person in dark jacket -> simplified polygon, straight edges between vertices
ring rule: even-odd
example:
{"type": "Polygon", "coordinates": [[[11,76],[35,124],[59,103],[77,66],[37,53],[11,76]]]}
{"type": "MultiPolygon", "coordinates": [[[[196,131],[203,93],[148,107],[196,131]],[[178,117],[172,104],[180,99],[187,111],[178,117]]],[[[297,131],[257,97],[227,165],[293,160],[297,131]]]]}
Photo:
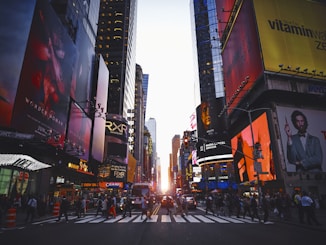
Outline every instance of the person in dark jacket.
{"type": "Polygon", "coordinates": [[[68,200],[67,200],[65,196],[63,196],[60,206],[60,211],[59,216],[57,221],[58,223],[61,219],[62,215],[66,216],[65,217],[66,223],[68,223],[68,216],[67,211],[68,213],[69,205],[70,205],[68,200]]]}

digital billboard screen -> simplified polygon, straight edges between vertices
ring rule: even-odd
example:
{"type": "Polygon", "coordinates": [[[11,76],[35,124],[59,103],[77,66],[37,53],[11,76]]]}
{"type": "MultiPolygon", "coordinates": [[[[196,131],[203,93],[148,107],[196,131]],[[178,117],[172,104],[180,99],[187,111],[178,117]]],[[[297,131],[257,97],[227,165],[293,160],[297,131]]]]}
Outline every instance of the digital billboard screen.
{"type": "Polygon", "coordinates": [[[71,105],[69,123],[68,128],[68,132],[66,140],[66,144],[65,151],[69,154],[77,157],[84,160],[88,161],[89,157],[90,143],[91,129],[92,123],[91,119],[87,117],[85,113],[76,103],[72,102],[71,105]]]}
{"type": "Polygon", "coordinates": [[[67,121],[69,105],[69,98],[75,59],[76,50],[73,42],[50,5],[47,1],[38,1],[36,6],[28,41],[14,107],[12,122],[12,127],[24,133],[31,133],[43,138],[47,136],[47,132],[52,131],[59,139],[64,139],[67,121]]]}
{"type": "Polygon", "coordinates": [[[264,113],[252,122],[252,128],[253,132],[251,132],[251,128],[250,125],[247,126],[231,139],[232,150],[234,157],[234,167],[236,176],[240,176],[239,177],[240,182],[252,181],[257,179],[253,154],[253,144],[260,143],[262,152],[262,158],[257,159],[257,162],[261,163],[261,170],[264,174],[259,175],[260,180],[267,181],[276,180],[276,175],[273,154],[272,145],[271,141],[266,113],[264,113]],[[254,141],[252,137],[252,133],[253,133],[254,141]]]}
{"type": "Polygon", "coordinates": [[[228,107],[237,107],[240,100],[244,97],[244,93],[250,89],[256,81],[263,73],[263,68],[255,22],[251,1],[243,1],[241,8],[241,10],[237,16],[229,37],[222,52],[223,66],[223,73],[226,90],[226,103],[230,103],[228,107]],[[247,84],[237,92],[242,82],[247,80],[247,84]],[[233,100],[231,99],[236,93],[237,95],[233,100]]]}
{"type": "Polygon", "coordinates": [[[0,42],[0,88],[0,126],[9,128],[11,121],[15,98],[17,90],[24,57],[24,56],[34,12],[36,0],[25,1],[15,0],[10,1],[0,1],[0,12],[1,10],[0,19],[0,31],[1,35],[0,42]]]}
{"type": "Polygon", "coordinates": [[[232,159],[232,153],[230,147],[229,136],[228,138],[226,119],[225,117],[218,117],[218,113],[223,110],[224,102],[224,98],[217,98],[212,100],[204,101],[196,108],[197,122],[197,128],[198,140],[196,148],[197,148],[197,164],[201,164],[205,162],[214,161],[227,161],[232,159]]]}

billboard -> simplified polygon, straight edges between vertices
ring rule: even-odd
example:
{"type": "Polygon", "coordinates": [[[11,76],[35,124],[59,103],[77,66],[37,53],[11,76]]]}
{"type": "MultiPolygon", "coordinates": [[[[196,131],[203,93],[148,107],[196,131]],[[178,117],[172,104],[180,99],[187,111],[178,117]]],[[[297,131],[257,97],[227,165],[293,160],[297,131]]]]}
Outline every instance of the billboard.
{"type": "Polygon", "coordinates": [[[106,129],[105,133],[106,137],[106,153],[105,155],[107,159],[110,159],[122,164],[127,164],[128,158],[128,148],[129,126],[126,119],[124,119],[121,115],[113,114],[108,114],[106,120],[106,129]]]}
{"type": "Polygon", "coordinates": [[[97,84],[96,102],[99,107],[101,111],[96,113],[95,114],[93,132],[92,153],[92,157],[98,161],[102,162],[104,159],[104,154],[105,132],[105,114],[107,110],[108,85],[109,71],[106,65],[102,56],[99,56],[97,84]]]}
{"type": "Polygon", "coordinates": [[[68,131],[66,141],[65,151],[69,154],[77,157],[84,160],[88,161],[89,157],[91,130],[92,122],[90,118],[88,118],[84,111],[74,102],[71,103],[68,131]]]}
{"type": "Polygon", "coordinates": [[[4,127],[9,128],[10,126],[15,99],[19,81],[23,61],[29,33],[33,17],[36,0],[27,1],[15,0],[10,1],[0,1],[0,31],[1,35],[0,42],[0,88],[0,127],[4,127]]]}
{"type": "Polygon", "coordinates": [[[218,117],[218,112],[222,111],[224,103],[224,98],[217,98],[215,99],[202,102],[196,109],[197,121],[197,126],[198,142],[196,146],[197,150],[197,164],[200,164],[211,161],[225,161],[232,160],[232,155],[227,130],[226,117],[218,117]]]}
{"type": "Polygon", "coordinates": [[[325,125],[326,111],[313,110],[309,109],[285,107],[277,106],[278,122],[279,123],[281,139],[285,164],[283,167],[288,172],[326,172],[326,129],[325,125]]]}
{"type": "Polygon", "coordinates": [[[216,10],[218,18],[218,23],[219,37],[221,40],[223,32],[225,30],[226,26],[231,14],[232,14],[233,7],[235,3],[235,0],[215,0],[216,2],[216,10]]]}
{"type": "Polygon", "coordinates": [[[311,76],[326,79],[325,75],[320,73],[321,71],[325,72],[326,62],[326,47],[325,38],[326,8],[325,4],[303,0],[254,0],[254,7],[256,14],[259,34],[264,62],[265,70],[311,77],[311,76]],[[282,71],[280,65],[283,65],[282,71]]]}
{"type": "Polygon", "coordinates": [[[257,162],[260,162],[261,166],[261,171],[265,173],[259,176],[260,180],[267,181],[275,180],[276,178],[275,167],[273,157],[273,153],[266,112],[264,113],[252,122],[252,128],[253,132],[251,131],[250,125],[249,125],[231,139],[232,150],[234,157],[234,164],[235,176],[239,177],[238,181],[243,182],[252,181],[257,179],[256,174],[255,165],[253,157],[253,143],[260,143],[263,157],[258,159],[257,162]],[[252,133],[253,133],[254,139],[252,137],[252,133]]]}
{"type": "Polygon", "coordinates": [[[42,138],[47,137],[49,132],[56,137],[59,141],[63,141],[66,129],[67,117],[69,106],[69,97],[76,52],[74,44],[51,7],[47,1],[38,1],[36,6],[26,50],[18,87],[12,119],[12,126],[19,131],[26,133],[31,133],[42,138]]]}
{"type": "Polygon", "coordinates": [[[251,1],[244,1],[231,32],[224,49],[222,50],[223,68],[223,73],[225,85],[228,89],[226,91],[226,103],[231,107],[236,107],[246,91],[250,90],[254,83],[263,73],[263,68],[259,46],[258,38],[256,28],[256,24],[254,18],[254,14],[251,1]],[[243,88],[241,85],[244,80],[245,82],[247,77],[248,77],[246,85],[243,88]]]}
{"type": "MultiPolygon", "coordinates": [[[[93,71],[93,61],[95,56],[95,52],[94,47],[89,39],[88,35],[85,30],[83,24],[78,27],[76,38],[76,46],[77,50],[76,57],[76,61],[71,88],[71,96],[75,101],[80,102],[92,101],[91,94],[91,87],[93,71]]],[[[88,112],[88,108],[86,108],[86,112],[88,112]]]]}

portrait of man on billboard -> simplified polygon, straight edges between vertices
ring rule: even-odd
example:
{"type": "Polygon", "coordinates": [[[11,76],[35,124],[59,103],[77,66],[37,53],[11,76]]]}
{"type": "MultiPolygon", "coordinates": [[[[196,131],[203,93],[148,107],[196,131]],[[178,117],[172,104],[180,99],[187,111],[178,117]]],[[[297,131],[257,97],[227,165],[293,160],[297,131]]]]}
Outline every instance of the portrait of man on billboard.
{"type": "Polygon", "coordinates": [[[302,112],[298,110],[294,110],[291,115],[291,120],[294,127],[297,131],[296,133],[293,133],[288,122],[286,117],[285,120],[285,125],[284,129],[287,136],[287,149],[286,153],[288,162],[295,166],[297,172],[308,171],[313,172],[317,172],[322,171],[323,154],[319,138],[308,133],[308,121],[306,115],[302,112]]]}

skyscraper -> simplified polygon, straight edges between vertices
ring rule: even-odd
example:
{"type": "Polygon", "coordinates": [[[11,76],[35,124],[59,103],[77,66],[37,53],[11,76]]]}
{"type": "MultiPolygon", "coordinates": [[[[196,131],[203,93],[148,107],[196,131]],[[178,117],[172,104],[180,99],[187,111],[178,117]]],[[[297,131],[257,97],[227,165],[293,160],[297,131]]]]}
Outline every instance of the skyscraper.
{"type": "Polygon", "coordinates": [[[98,24],[98,34],[96,44],[96,52],[102,54],[106,64],[109,68],[110,74],[108,93],[107,112],[111,114],[120,114],[127,119],[128,109],[134,109],[135,89],[135,76],[136,72],[135,51],[136,45],[135,45],[137,6],[137,0],[125,0],[113,1],[101,0],[98,24]]]}

